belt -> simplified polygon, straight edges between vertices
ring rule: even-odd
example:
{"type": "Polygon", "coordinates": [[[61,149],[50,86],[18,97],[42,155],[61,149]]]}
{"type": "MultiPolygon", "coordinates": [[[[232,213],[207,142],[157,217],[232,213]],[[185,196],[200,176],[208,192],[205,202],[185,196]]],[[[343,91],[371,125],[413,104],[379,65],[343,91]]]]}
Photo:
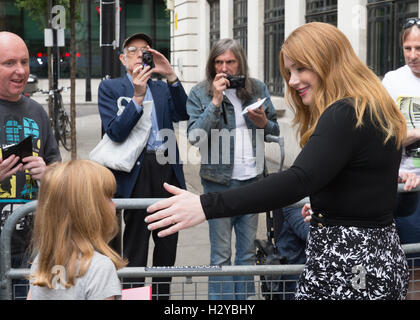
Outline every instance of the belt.
{"type": "Polygon", "coordinates": [[[321,228],[329,226],[343,226],[350,227],[352,226],[366,228],[381,228],[386,227],[392,224],[393,220],[392,219],[392,212],[390,217],[385,216],[382,220],[378,221],[371,220],[349,219],[342,219],[338,218],[338,219],[333,218],[333,219],[329,218],[327,213],[321,212],[317,212],[312,214],[310,222],[312,227],[313,226],[317,228],[321,228]]]}

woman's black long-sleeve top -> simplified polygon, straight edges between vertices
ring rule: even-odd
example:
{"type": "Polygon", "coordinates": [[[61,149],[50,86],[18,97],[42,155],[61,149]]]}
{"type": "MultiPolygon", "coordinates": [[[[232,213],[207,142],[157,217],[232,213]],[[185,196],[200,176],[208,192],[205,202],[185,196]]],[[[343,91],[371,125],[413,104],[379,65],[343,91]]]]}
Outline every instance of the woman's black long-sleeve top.
{"type": "Polygon", "coordinates": [[[314,132],[290,169],[269,176],[255,183],[221,193],[212,193],[201,195],[200,199],[207,219],[233,216],[252,212],[256,213],[291,205],[309,195],[313,212],[317,214],[322,213],[332,225],[354,226],[374,228],[390,225],[393,221],[393,214],[397,193],[398,172],[401,156],[401,149],[397,147],[393,138],[384,145],[384,134],[372,123],[368,110],[365,114],[363,126],[356,128],[355,110],[350,100],[339,100],[324,111],[319,120],[314,132]]]}

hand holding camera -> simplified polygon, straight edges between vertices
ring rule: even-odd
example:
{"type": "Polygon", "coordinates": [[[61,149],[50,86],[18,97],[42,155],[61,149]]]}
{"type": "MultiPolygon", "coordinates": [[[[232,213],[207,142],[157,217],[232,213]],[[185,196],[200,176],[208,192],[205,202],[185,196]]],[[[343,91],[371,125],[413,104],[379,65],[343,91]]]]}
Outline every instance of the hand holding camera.
{"type": "Polygon", "coordinates": [[[236,89],[245,88],[245,76],[241,75],[235,76],[223,73],[220,73],[215,76],[213,83],[213,97],[212,102],[215,106],[219,107],[223,100],[223,94],[226,89],[236,89]]]}
{"type": "Polygon", "coordinates": [[[146,66],[150,66],[150,67],[152,70],[155,66],[153,59],[153,54],[152,52],[145,49],[143,49],[142,54],[143,69],[146,66]]]}
{"type": "Polygon", "coordinates": [[[161,75],[166,78],[170,82],[174,82],[177,78],[177,76],[166,57],[158,51],[151,48],[149,48],[143,52],[142,58],[144,66],[148,65],[153,69],[153,73],[157,73],[161,75]]]}
{"type": "Polygon", "coordinates": [[[228,74],[226,78],[229,82],[228,89],[236,89],[245,88],[245,76],[241,75],[235,76],[229,75],[228,74]]]}

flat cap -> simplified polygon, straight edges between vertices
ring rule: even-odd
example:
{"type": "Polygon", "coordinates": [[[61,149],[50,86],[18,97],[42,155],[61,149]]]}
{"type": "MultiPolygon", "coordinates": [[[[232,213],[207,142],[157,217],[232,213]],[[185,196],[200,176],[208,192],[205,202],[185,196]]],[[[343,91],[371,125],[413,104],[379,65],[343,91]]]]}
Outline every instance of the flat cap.
{"type": "Polygon", "coordinates": [[[131,35],[131,36],[124,40],[122,48],[125,49],[129,43],[133,40],[137,39],[141,39],[147,42],[147,43],[151,48],[152,46],[152,39],[147,35],[143,33],[138,33],[131,35]]]}

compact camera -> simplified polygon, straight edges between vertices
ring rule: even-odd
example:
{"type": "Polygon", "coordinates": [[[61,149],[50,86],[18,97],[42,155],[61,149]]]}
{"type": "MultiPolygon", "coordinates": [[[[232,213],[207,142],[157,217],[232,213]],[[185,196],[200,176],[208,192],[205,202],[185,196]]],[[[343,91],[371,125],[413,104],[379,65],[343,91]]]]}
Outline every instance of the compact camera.
{"type": "Polygon", "coordinates": [[[245,76],[241,75],[237,76],[233,76],[229,75],[225,78],[230,81],[230,85],[228,88],[230,89],[245,88],[245,76]]]}
{"type": "Polygon", "coordinates": [[[142,55],[143,67],[147,66],[146,65],[150,66],[151,69],[155,67],[154,61],[153,60],[153,56],[152,52],[145,50],[143,50],[142,55]]]}

